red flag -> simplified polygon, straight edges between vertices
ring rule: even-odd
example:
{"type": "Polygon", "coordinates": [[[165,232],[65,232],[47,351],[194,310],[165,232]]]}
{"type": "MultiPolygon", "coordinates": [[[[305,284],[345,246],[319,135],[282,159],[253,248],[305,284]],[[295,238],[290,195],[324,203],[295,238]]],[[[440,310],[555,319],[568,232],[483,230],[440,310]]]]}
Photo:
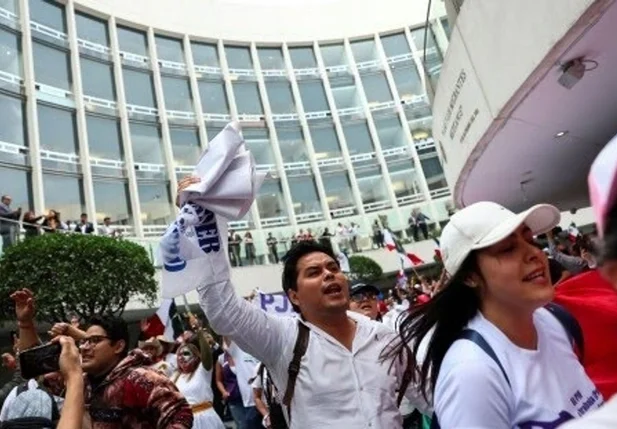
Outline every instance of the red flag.
{"type": "Polygon", "coordinates": [[[420,265],[424,263],[424,261],[416,255],[413,253],[407,253],[408,260],[409,259],[412,263],[414,265],[420,265]]]}

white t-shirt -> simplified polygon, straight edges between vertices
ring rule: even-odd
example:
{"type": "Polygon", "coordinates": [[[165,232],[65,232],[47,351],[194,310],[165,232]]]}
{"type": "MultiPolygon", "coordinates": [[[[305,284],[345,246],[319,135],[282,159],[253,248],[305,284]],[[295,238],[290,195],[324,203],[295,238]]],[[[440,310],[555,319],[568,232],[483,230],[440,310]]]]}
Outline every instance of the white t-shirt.
{"type": "Polygon", "coordinates": [[[245,407],[251,407],[255,406],[254,398],[253,394],[252,387],[249,381],[253,376],[255,372],[255,368],[259,365],[259,361],[252,356],[240,349],[235,343],[231,343],[228,349],[228,351],[234,359],[235,367],[235,372],[237,379],[238,385],[243,401],[245,407]]]}
{"type": "Polygon", "coordinates": [[[560,427],[560,429],[612,429],[617,428],[617,396],[613,396],[611,400],[605,403],[601,408],[586,415],[582,418],[571,422],[565,425],[560,427]]]}
{"type": "Polygon", "coordinates": [[[600,406],[604,400],[584,371],[572,349],[569,339],[563,326],[547,309],[539,309],[534,314],[534,322],[538,335],[538,350],[527,350],[516,346],[494,325],[478,313],[467,326],[480,333],[495,352],[509,379],[510,386],[496,362],[476,344],[468,340],[458,340],[448,349],[441,366],[435,389],[434,405],[441,427],[449,429],[463,428],[486,429],[518,428],[525,429],[552,429],[567,421],[578,417],[600,406]]]}

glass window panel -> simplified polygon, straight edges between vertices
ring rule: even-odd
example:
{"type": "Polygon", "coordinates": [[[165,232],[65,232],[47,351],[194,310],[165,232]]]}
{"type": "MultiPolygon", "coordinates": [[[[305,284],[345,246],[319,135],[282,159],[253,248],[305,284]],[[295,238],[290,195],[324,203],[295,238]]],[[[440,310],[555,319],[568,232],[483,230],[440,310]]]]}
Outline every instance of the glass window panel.
{"type": "Polygon", "coordinates": [[[83,89],[84,94],[87,95],[110,100],[116,100],[115,88],[113,71],[113,67],[110,63],[105,63],[80,57],[80,61],[83,89]]]}
{"type": "Polygon", "coordinates": [[[411,35],[413,40],[416,47],[419,51],[424,51],[425,36],[425,32],[427,37],[426,42],[426,49],[436,48],[436,42],[435,37],[431,28],[426,29],[424,28],[419,28],[411,31],[411,35]]]}
{"type": "Polygon", "coordinates": [[[202,151],[200,146],[199,139],[198,130],[190,128],[170,128],[170,135],[174,160],[177,165],[186,165],[191,166],[196,165],[202,151]]]}
{"type": "Polygon", "coordinates": [[[172,208],[170,191],[167,183],[138,183],[138,190],[142,221],[144,225],[167,225],[172,219],[172,208]]]}
{"type": "Polygon", "coordinates": [[[341,43],[336,45],[326,45],[320,47],[321,52],[325,66],[347,65],[347,59],[345,53],[345,48],[341,43]]]}
{"type": "Polygon", "coordinates": [[[356,176],[358,185],[362,198],[363,204],[369,204],[382,201],[388,201],[388,196],[384,179],[379,167],[372,167],[365,169],[356,171],[356,176]]]}
{"type": "Polygon", "coordinates": [[[451,30],[448,19],[446,18],[442,18],[441,21],[444,31],[448,39],[452,38],[451,37],[451,30]]]}
{"type": "Polygon", "coordinates": [[[70,221],[77,222],[81,215],[85,210],[83,186],[82,180],[76,177],[49,174],[43,173],[43,183],[45,211],[53,210],[57,212],[60,216],[61,221],[67,223],[70,221]]]}
{"type": "Polygon", "coordinates": [[[2,185],[2,195],[8,195],[12,197],[12,202],[10,207],[15,210],[21,207],[23,211],[27,210],[32,208],[32,189],[30,173],[26,171],[3,166],[0,165],[0,182],[2,185]]]}
{"type": "Polygon", "coordinates": [[[196,65],[208,66],[215,67],[220,67],[218,52],[216,45],[210,44],[205,44],[192,42],[191,45],[194,63],[196,65]]]}
{"type": "Polygon", "coordinates": [[[109,38],[107,22],[91,17],[85,15],[77,12],[75,15],[78,38],[85,40],[105,46],[109,46],[109,38]]]}
{"type": "Polygon", "coordinates": [[[19,15],[19,0],[0,0],[0,7],[13,13],[17,15],[19,15]]]}
{"type": "Polygon", "coordinates": [[[368,103],[380,103],[390,101],[392,100],[392,94],[391,94],[387,79],[383,73],[377,73],[379,74],[362,75],[361,77],[364,89],[368,103]]]}
{"type": "Polygon", "coordinates": [[[160,36],[155,36],[155,39],[158,59],[161,60],[171,61],[179,63],[185,63],[184,53],[182,40],[176,39],[160,36]]]}
{"type": "Polygon", "coordinates": [[[263,114],[263,109],[257,83],[253,82],[233,82],[233,90],[235,97],[237,108],[239,114],[263,114]]]}
{"type": "Polygon", "coordinates": [[[425,118],[423,119],[411,121],[408,123],[411,131],[412,136],[415,141],[421,141],[426,140],[432,137],[432,118],[425,118]]]}
{"type": "Polygon", "coordinates": [[[342,208],[351,207],[355,205],[352,192],[351,183],[347,174],[347,173],[342,172],[340,173],[329,174],[323,176],[323,181],[328,203],[330,210],[334,210],[342,208]]]}
{"type": "Polygon", "coordinates": [[[16,98],[3,95],[0,95],[0,112],[3,112],[0,116],[0,141],[14,144],[22,146],[27,146],[27,143],[25,131],[26,128],[24,110],[24,104],[21,99],[16,98]]]}
{"type": "Polygon", "coordinates": [[[118,120],[96,116],[88,115],[86,117],[88,144],[91,157],[115,160],[124,160],[123,149],[122,145],[120,124],[118,120]]]}
{"type": "Polygon", "coordinates": [[[408,168],[409,166],[404,164],[404,169],[394,172],[390,170],[390,176],[393,190],[397,198],[400,198],[421,193],[420,187],[417,179],[416,172],[412,169],[408,168]]]}
{"type": "Polygon", "coordinates": [[[148,73],[141,72],[126,68],[122,70],[127,103],[130,104],[148,107],[156,107],[156,103],[152,75],[148,73]]]}
{"type": "Polygon", "coordinates": [[[422,157],[421,161],[422,167],[424,174],[427,179],[431,179],[440,176],[444,174],[442,165],[436,152],[434,152],[434,156],[422,157]]]}
{"type": "Polygon", "coordinates": [[[224,82],[220,81],[198,81],[198,87],[202,105],[202,108],[205,113],[229,114],[230,113],[226,90],[224,82]]]}
{"type": "MultiPolygon", "coordinates": [[[[222,130],[222,128],[213,126],[208,126],[206,130],[207,134],[208,141],[212,141],[222,130]]],[[[246,141],[247,137],[245,128],[244,130],[243,128],[242,133],[246,141]]]]}
{"type": "Polygon", "coordinates": [[[158,126],[138,123],[130,123],[131,144],[132,146],[134,160],[135,162],[156,164],[164,164],[162,150],[162,143],[160,130],[158,126]]]}
{"type": "Polygon", "coordinates": [[[307,161],[308,157],[306,147],[301,129],[297,128],[277,128],[277,134],[280,148],[283,160],[286,163],[307,161]]]}
{"type": "Polygon", "coordinates": [[[366,122],[361,122],[346,124],[343,127],[343,131],[347,145],[349,149],[350,155],[374,152],[374,149],[371,136],[366,122]]]}
{"type": "Polygon", "coordinates": [[[188,79],[167,77],[166,75],[161,77],[166,109],[170,110],[187,111],[193,111],[192,96],[188,79]]]}
{"type": "Polygon", "coordinates": [[[264,128],[243,128],[243,135],[245,139],[247,147],[251,152],[255,159],[257,165],[271,165],[275,164],[275,161],[272,148],[268,129],[264,128]]]}
{"type": "Polygon", "coordinates": [[[266,180],[263,184],[259,191],[257,199],[258,209],[262,219],[282,217],[286,217],[287,215],[283,193],[280,181],[276,180],[266,180]]]}
{"type": "Polygon", "coordinates": [[[289,51],[293,67],[296,69],[309,68],[317,68],[317,63],[316,58],[312,47],[294,47],[289,49],[289,51]]]}
{"type": "Polygon", "coordinates": [[[338,139],[334,125],[330,125],[326,126],[310,126],[311,137],[314,149],[315,150],[317,159],[337,158],[342,156],[338,139]]]}
{"type": "Polygon", "coordinates": [[[330,80],[334,100],[337,108],[342,109],[360,106],[360,102],[357,89],[353,77],[349,76],[350,77],[338,77],[330,80]]]}
{"type": "Polygon", "coordinates": [[[132,225],[133,221],[128,186],[127,182],[103,181],[97,181],[93,181],[94,196],[96,211],[96,221],[101,225],[105,217],[110,217],[113,224],[132,225]]]}
{"type": "Polygon", "coordinates": [[[52,48],[35,42],[33,45],[34,69],[36,82],[71,91],[71,86],[70,57],[68,52],[52,48]]]}
{"type": "Polygon", "coordinates": [[[229,68],[236,69],[253,69],[253,65],[250,51],[249,47],[243,47],[225,46],[225,52],[229,68]]]}
{"type": "Polygon", "coordinates": [[[375,119],[375,123],[382,149],[389,149],[406,145],[406,139],[400,120],[396,117],[383,117],[375,119]]]}
{"type": "Polygon", "coordinates": [[[351,48],[356,62],[361,63],[370,61],[375,60],[377,56],[375,48],[375,42],[372,38],[368,40],[358,41],[351,43],[351,48]]]}
{"type": "Polygon", "coordinates": [[[23,76],[22,67],[22,57],[20,36],[15,33],[3,30],[0,30],[0,70],[18,76],[23,76]]]}
{"type": "Polygon", "coordinates": [[[65,153],[78,153],[78,148],[76,134],[76,125],[74,112],[39,104],[37,107],[41,148],[47,150],[65,153]]]}
{"type": "Polygon", "coordinates": [[[143,32],[119,26],[117,29],[120,51],[123,51],[149,57],[147,38],[146,34],[143,32]]]}
{"type": "Polygon", "coordinates": [[[282,51],[280,48],[258,48],[258,54],[260,65],[263,70],[275,69],[276,70],[282,70],[286,68],[282,51]]]}
{"type": "Polygon", "coordinates": [[[321,81],[299,81],[298,85],[305,113],[306,112],[326,111],[330,110],[327,99],[324,87],[321,81]]]}
{"type": "Polygon", "coordinates": [[[386,55],[386,57],[393,57],[410,53],[410,48],[406,37],[404,33],[381,37],[381,41],[386,55]]]}
{"type": "Polygon", "coordinates": [[[66,23],[64,6],[54,1],[42,0],[30,0],[29,5],[30,19],[36,22],[60,31],[66,34],[66,23]]]}
{"type": "Polygon", "coordinates": [[[296,111],[293,95],[290,83],[287,81],[280,82],[268,81],[265,84],[272,113],[276,114],[295,113],[296,111]]]}
{"type": "Polygon", "coordinates": [[[292,196],[294,211],[296,214],[315,213],[321,213],[321,208],[315,183],[313,177],[295,177],[293,178],[289,178],[289,182],[290,192],[292,196]]]}
{"type": "Polygon", "coordinates": [[[403,99],[410,98],[414,96],[423,95],[424,91],[421,80],[415,65],[411,65],[410,67],[392,69],[392,75],[400,97],[403,99]]]}

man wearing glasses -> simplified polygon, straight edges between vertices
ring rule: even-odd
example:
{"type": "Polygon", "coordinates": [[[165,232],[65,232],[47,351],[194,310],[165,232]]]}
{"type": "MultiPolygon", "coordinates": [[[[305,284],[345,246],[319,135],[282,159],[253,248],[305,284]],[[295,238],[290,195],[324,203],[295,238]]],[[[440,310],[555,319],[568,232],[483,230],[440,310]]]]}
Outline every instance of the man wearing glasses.
{"type": "Polygon", "coordinates": [[[350,286],[350,310],[354,312],[362,314],[370,319],[379,321],[381,319],[378,306],[378,296],[380,292],[376,286],[360,282],[356,282],[350,286]]]}
{"type": "MultiPolygon", "coordinates": [[[[90,327],[84,332],[65,324],[68,328],[62,333],[57,325],[52,330],[52,334],[74,336],[80,349],[85,385],[85,402],[88,412],[86,416],[93,429],[133,428],[148,429],[188,429],[193,427],[193,414],[187,401],[179,392],[171,380],[148,367],[152,362],[150,356],[137,349],[129,353],[129,334],[126,322],[119,317],[103,317],[95,316],[90,322],[90,327]]],[[[24,289],[13,294],[20,335],[20,344],[23,350],[40,343],[34,320],[34,297],[31,291],[24,289]]],[[[44,377],[43,384],[52,395],[62,396],[65,390],[64,380],[56,373],[44,377]]]]}

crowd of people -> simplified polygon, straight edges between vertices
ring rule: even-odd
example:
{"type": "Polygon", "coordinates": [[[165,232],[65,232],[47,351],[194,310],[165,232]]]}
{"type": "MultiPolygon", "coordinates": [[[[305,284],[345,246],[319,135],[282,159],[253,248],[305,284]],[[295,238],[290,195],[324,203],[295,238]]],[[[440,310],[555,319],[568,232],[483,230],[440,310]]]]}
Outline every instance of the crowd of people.
{"type": "MultiPolygon", "coordinates": [[[[23,233],[23,238],[31,238],[46,233],[72,233],[91,234],[95,233],[94,225],[89,221],[86,213],[81,214],[79,221],[70,221],[65,222],[61,220],[61,214],[57,211],[53,209],[48,210],[47,214],[38,215],[32,210],[23,211],[21,207],[14,209],[12,206],[12,197],[9,195],[3,195],[0,199],[0,232],[2,249],[5,250],[18,242],[23,233]]],[[[98,234],[111,237],[120,237],[122,232],[112,225],[110,217],[105,217],[102,224],[99,228],[98,234]]]]}

